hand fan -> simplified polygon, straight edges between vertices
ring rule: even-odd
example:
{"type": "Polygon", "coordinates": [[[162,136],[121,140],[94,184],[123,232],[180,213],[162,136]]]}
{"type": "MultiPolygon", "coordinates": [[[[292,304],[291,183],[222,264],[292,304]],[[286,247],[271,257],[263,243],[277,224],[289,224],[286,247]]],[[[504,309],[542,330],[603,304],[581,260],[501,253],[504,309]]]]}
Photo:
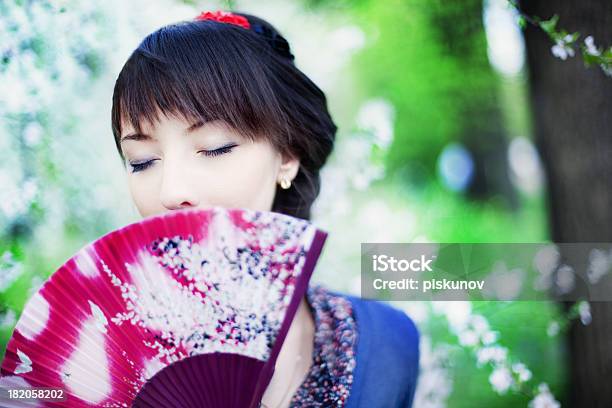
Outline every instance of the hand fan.
{"type": "MultiPolygon", "coordinates": [[[[47,387],[65,389],[64,402],[38,399],[38,406],[157,407],[257,407],[273,373],[277,357],[319,257],[327,234],[307,221],[278,213],[216,206],[208,209],[184,209],[148,218],[112,232],[87,245],[56,271],[27,303],[10,339],[0,372],[2,388],[47,387]]],[[[5,391],[1,406],[23,406],[28,404],[7,399],[5,391]]]]}

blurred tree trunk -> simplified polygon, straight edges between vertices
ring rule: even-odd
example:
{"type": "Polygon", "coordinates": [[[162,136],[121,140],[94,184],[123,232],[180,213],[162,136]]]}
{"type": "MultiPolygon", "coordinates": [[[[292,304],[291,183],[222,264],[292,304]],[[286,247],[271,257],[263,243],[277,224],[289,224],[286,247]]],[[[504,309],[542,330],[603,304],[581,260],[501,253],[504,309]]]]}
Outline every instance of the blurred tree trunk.
{"type": "MultiPolygon", "coordinates": [[[[605,76],[599,67],[586,68],[579,54],[565,61],[555,58],[551,53],[551,42],[542,31],[530,26],[525,31],[531,102],[534,115],[535,138],[547,172],[549,218],[553,242],[612,242],[612,78],[605,76]]],[[[574,407],[612,407],[612,302],[591,302],[592,322],[586,326],[577,321],[573,322],[568,339],[570,354],[570,405],[574,407]]],[[[593,35],[597,46],[609,46],[612,39],[612,2],[608,0],[588,1],[524,0],[521,7],[526,14],[546,19],[559,14],[558,26],[570,32],[579,31],[581,42],[587,35],[593,35]]]]}

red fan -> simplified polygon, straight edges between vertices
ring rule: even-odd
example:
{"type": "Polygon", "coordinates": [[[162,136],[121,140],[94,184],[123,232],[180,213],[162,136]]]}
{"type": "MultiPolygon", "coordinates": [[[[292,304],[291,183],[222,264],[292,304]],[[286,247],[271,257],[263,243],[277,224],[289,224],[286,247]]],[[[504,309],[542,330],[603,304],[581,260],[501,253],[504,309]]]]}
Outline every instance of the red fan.
{"type": "Polygon", "coordinates": [[[110,233],[83,248],[52,275],[26,305],[9,343],[1,369],[0,385],[4,388],[1,406],[19,406],[7,397],[9,388],[62,388],[65,392],[65,401],[55,402],[39,398],[39,406],[156,407],[256,407],[271,379],[278,354],[300,301],[304,294],[327,235],[308,221],[273,212],[215,207],[205,210],[181,210],[145,219],[110,233]]]}

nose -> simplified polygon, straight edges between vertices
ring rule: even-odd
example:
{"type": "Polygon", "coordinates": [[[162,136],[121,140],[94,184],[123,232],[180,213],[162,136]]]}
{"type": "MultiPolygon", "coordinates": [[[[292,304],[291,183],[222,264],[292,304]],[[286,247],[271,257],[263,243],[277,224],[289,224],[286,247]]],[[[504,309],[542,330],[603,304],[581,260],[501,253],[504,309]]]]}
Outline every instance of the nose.
{"type": "Polygon", "coordinates": [[[174,163],[166,162],[164,165],[162,180],[160,190],[160,199],[163,206],[169,210],[174,210],[198,206],[199,202],[197,195],[197,189],[193,182],[188,170],[180,162],[174,163]]]}

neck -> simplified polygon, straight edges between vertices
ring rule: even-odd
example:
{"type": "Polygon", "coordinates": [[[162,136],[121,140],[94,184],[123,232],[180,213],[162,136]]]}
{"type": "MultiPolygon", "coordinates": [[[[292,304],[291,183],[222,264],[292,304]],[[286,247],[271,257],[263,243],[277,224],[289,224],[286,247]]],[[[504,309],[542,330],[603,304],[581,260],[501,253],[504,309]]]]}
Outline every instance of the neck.
{"type": "Polygon", "coordinates": [[[278,356],[273,376],[262,399],[262,404],[269,408],[281,408],[288,407],[292,397],[299,387],[311,368],[315,327],[315,323],[312,313],[305,297],[303,297],[289,329],[278,356]]]}

